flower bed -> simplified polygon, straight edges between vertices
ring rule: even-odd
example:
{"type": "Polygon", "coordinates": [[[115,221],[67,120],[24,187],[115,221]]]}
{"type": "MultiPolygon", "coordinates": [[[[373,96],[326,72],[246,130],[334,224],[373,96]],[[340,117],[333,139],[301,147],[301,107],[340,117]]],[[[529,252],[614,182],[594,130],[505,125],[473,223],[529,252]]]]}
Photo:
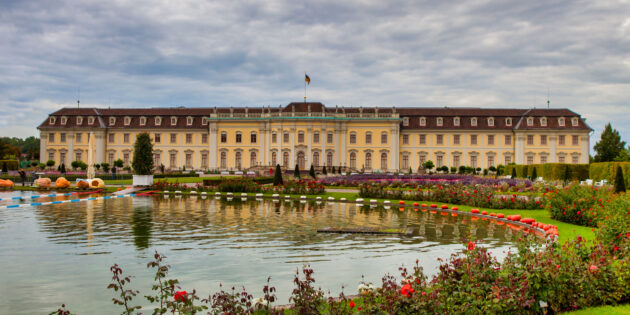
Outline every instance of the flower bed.
{"type": "Polygon", "coordinates": [[[206,185],[199,183],[193,186],[177,183],[170,183],[166,181],[157,181],[149,190],[165,190],[174,191],[178,190],[183,191],[195,190],[201,192],[213,192],[218,191],[223,192],[246,193],[268,193],[291,194],[301,194],[316,195],[325,193],[325,187],[318,181],[310,180],[286,181],[284,185],[275,186],[259,184],[256,179],[243,177],[226,179],[219,182],[215,185],[206,185]]]}
{"type": "Polygon", "coordinates": [[[392,187],[399,187],[403,185],[414,188],[419,186],[440,184],[445,185],[457,184],[462,185],[474,185],[499,186],[506,185],[509,187],[515,187],[517,186],[528,187],[532,186],[532,182],[528,180],[511,179],[501,178],[487,178],[468,175],[445,174],[437,175],[397,175],[375,174],[359,174],[355,175],[330,177],[322,179],[322,184],[332,186],[359,186],[365,183],[386,183],[392,185],[392,187]]]}

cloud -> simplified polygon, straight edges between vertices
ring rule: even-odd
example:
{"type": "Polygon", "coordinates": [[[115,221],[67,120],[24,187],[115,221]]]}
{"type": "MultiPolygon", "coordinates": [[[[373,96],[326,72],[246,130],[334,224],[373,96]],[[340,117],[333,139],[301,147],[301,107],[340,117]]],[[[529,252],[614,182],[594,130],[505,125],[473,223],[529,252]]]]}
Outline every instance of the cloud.
{"type": "MultiPolygon", "coordinates": [[[[35,135],[35,126],[52,111],[65,105],[75,104],[79,87],[83,104],[118,107],[151,106],[279,105],[302,99],[304,71],[312,77],[308,98],[330,105],[532,107],[544,107],[548,89],[553,107],[568,107],[582,114],[596,131],[610,120],[626,140],[630,139],[628,104],[630,97],[630,7],[619,1],[392,1],[290,1],[286,0],[194,1],[36,1],[0,2],[0,112],[0,125],[7,135],[35,135]],[[28,119],[14,119],[16,109],[23,110],[28,119]]],[[[591,141],[599,139],[597,131],[591,141]]]]}

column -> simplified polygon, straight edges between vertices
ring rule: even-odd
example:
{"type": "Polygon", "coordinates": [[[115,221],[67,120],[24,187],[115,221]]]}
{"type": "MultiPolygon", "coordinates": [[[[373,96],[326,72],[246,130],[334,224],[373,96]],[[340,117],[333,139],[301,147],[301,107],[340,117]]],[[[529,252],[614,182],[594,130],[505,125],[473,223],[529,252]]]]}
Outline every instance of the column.
{"type": "Polygon", "coordinates": [[[398,123],[397,123],[392,126],[391,131],[391,153],[392,151],[391,158],[391,162],[389,162],[391,170],[395,171],[399,171],[400,153],[399,141],[400,143],[399,127],[398,123]]]}
{"type": "Polygon", "coordinates": [[[270,154],[271,146],[271,131],[272,133],[270,121],[269,123],[269,121],[265,123],[266,127],[264,153],[260,153],[265,155],[265,160],[264,165],[271,164],[270,154]]]}
{"type": "Polygon", "coordinates": [[[588,133],[585,133],[587,134],[581,136],[580,139],[581,148],[580,163],[584,164],[588,164],[589,162],[589,154],[590,142],[590,138],[588,133]]]}
{"type": "MultiPolygon", "coordinates": [[[[68,159],[68,157],[73,155],[74,149],[74,135],[73,133],[69,133],[67,136],[68,146],[68,151],[66,154],[66,159],[68,159]]],[[[67,161],[61,161],[61,156],[60,158],[59,165],[63,164],[62,163],[66,164],[66,168],[68,165],[67,161]]],[[[94,162],[94,163],[99,164],[99,163],[94,162]]]]}
{"type": "Polygon", "coordinates": [[[295,164],[297,164],[296,158],[294,157],[295,151],[295,132],[296,134],[295,122],[291,128],[290,127],[289,138],[289,143],[290,145],[289,150],[290,148],[289,155],[289,166],[287,166],[291,169],[295,169],[295,164]]]}
{"type": "Polygon", "coordinates": [[[548,161],[550,163],[557,163],[557,154],[556,150],[557,144],[557,136],[555,135],[551,135],[549,136],[550,152],[550,157],[548,161]]]}
{"type": "Polygon", "coordinates": [[[334,131],[334,138],[333,136],[335,152],[333,156],[333,166],[338,166],[340,162],[341,152],[341,143],[342,139],[341,130],[341,124],[336,122],[335,127],[333,133],[334,131]]]}
{"type": "Polygon", "coordinates": [[[344,121],[341,126],[340,137],[341,135],[340,147],[338,166],[347,166],[346,156],[347,154],[346,150],[347,144],[347,125],[344,121]]]}
{"type": "Polygon", "coordinates": [[[94,163],[99,164],[105,162],[105,140],[106,134],[104,130],[103,131],[94,133],[95,139],[95,151],[94,163]]]}
{"type": "Polygon", "coordinates": [[[524,153],[525,139],[525,135],[523,134],[516,134],[514,135],[515,139],[515,158],[514,162],[517,164],[524,164],[524,153]]]}
{"type": "Polygon", "coordinates": [[[326,134],[327,134],[326,128],[326,124],[323,122],[321,128],[320,133],[320,138],[319,140],[321,144],[321,151],[322,151],[320,155],[320,165],[326,165],[327,168],[329,168],[328,164],[327,166],[326,151],[326,142],[327,138],[326,134]]]}
{"type": "Polygon", "coordinates": [[[266,158],[266,151],[265,153],[264,146],[265,148],[264,142],[266,138],[267,129],[265,125],[265,122],[263,122],[260,127],[259,130],[259,134],[257,140],[259,143],[259,151],[257,157],[259,165],[267,165],[265,164],[266,158]]]}
{"type": "Polygon", "coordinates": [[[46,163],[47,159],[46,152],[46,145],[48,134],[40,130],[40,163],[46,163]]]}
{"type": "Polygon", "coordinates": [[[306,165],[309,169],[313,162],[311,148],[312,150],[312,134],[313,130],[311,125],[310,123],[308,129],[307,127],[307,132],[304,136],[308,138],[307,143],[306,161],[307,161],[306,165]]]}
{"type": "MultiPolygon", "coordinates": [[[[208,169],[216,168],[220,168],[217,161],[218,157],[217,146],[217,136],[218,138],[217,132],[218,130],[216,121],[209,123],[209,144],[208,169]]],[[[170,160],[170,152],[169,154],[169,162],[170,160]]]]}

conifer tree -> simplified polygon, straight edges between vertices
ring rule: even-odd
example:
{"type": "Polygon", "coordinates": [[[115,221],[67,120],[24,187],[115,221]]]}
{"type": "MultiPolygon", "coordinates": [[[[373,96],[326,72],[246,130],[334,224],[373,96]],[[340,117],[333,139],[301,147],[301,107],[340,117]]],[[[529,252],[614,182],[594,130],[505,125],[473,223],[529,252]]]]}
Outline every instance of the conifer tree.
{"type": "Polygon", "coordinates": [[[283,185],[283,181],[281,168],[279,164],[277,164],[274,174],[273,184],[274,186],[283,185]]]}
{"type": "Polygon", "coordinates": [[[595,144],[594,149],[597,153],[594,158],[595,162],[604,162],[613,161],[617,157],[624,151],[625,147],[625,141],[621,141],[621,138],[618,131],[612,128],[609,122],[605,127],[605,128],[601,135],[601,139],[595,144]]]}
{"type": "Polygon", "coordinates": [[[334,175],[336,172],[335,168],[336,167],[332,166],[332,171],[330,172],[334,175]]]}
{"type": "Polygon", "coordinates": [[[322,173],[324,174],[322,175],[327,175],[327,168],[325,164],[323,167],[322,173]]]}
{"type": "Polygon", "coordinates": [[[513,179],[515,179],[517,175],[516,174],[516,168],[514,167],[512,168],[511,177],[513,179]]]}
{"type": "Polygon", "coordinates": [[[616,193],[624,192],[626,191],[625,182],[624,178],[623,171],[620,165],[618,165],[617,168],[616,174],[614,187],[616,193]]]}
{"type": "Polygon", "coordinates": [[[311,163],[310,172],[309,170],[309,175],[314,179],[316,179],[316,176],[314,167],[311,163]]]}
{"type": "Polygon", "coordinates": [[[300,171],[299,166],[300,165],[296,164],[294,172],[294,177],[298,178],[299,180],[300,178],[300,171]]]}
{"type": "Polygon", "coordinates": [[[537,170],[535,166],[532,171],[532,175],[531,177],[534,182],[536,180],[538,176],[537,175],[537,170]]]}

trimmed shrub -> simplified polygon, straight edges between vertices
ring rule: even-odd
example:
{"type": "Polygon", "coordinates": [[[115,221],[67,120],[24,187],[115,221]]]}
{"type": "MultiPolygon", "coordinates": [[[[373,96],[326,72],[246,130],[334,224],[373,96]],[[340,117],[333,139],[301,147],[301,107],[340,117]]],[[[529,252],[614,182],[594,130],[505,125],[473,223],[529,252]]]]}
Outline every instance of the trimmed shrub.
{"type": "MultiPolygon", "coordinates": [[[[589,165],[587,164],[577,164],[555,163],[546,163],[544,164],[520,165],[507,165],[505,168],[505,173],[514,175],[515,173],[525,177],[529,176],[532,177],[534,168],[536,169],[537,176],[542,177],[546,180],[564,180],[566,168],[569,167],[569,181],[581,181],[589,178],[589,165]]],[[[609,181],[612,182],[612,175],[609,181]]],[[[590,178],[594,178],[590,174],[590,178]]]]}
{"type": "Polygon", "coordinates": [[[591,163],[589,171],[590,178],[596,181],[600,181],[606,179],[610,183],[614,183],[616,174],[617,167],[621,167],[624,177],[625,183],[624,181],[625,187],[630,187],[630,162],[602,162],[598,163],[591,163]]]}
{"type": "Polygon", "coordinates": [[[283,181],[281,168],[279,164],[277,164],[274,174],[273,183],[274,186],[283,185],[283,181]]]}
{"type": "MultiPolygon", "coordinates": [[[[2,168],[3,172],[6,172],[10,170],[17,170],[19,167],[19,162],[16,160],[0,160],[0,165],[2,165],[2,168]]],[[[38,165],[39,163],[35,164],[38,165]]]]}
{"type": "Polygon", "coordinates": [[[626,190],[622,168],[619,166],[617,166],[616,177],[615,176],[614,188],[616,193],[625,192],[626,190]]]}

